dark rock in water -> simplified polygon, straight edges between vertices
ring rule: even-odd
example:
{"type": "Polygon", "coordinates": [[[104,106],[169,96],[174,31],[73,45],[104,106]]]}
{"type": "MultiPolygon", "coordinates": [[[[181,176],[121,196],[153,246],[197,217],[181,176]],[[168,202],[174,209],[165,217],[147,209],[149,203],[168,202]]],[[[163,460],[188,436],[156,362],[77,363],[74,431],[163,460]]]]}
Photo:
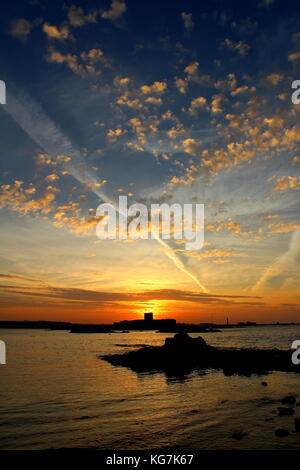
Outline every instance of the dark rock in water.
{"type": "Polygon", "coordinates": [[[164,346],[149,346],[122,354],[105,355],[101,357],[113,365],[128,367],[137,372],[156,372],[163,371],[169,375],[177,376],[187,374],[193,370],[220,369],[227,375],[239,374],[249,376],[252,374],[266,374],[271,371],[300,372],[300,366],[294,365],[291,360],[291,355],[289,350],[284,351],[276,349],[269,350],[228,348],[218,348],[208,345],[202,337],[194,338],[190,337],[187,333],[182,331],[178,333],[172,338],[166,338],[164,346]]]}
{"type": "Polygon", "coordinates": [[[280,407],[278,407],[278,410],[279,416],[292,416],[295,412],[296,411],[292,408],[280,407]]]}
{"type": "Polygon", "coordinates": [[[189,336],[186,332],[179,332],[172,338],[166,338],[164,346],[166,349],[172,350],[176,352],[179,349],[184,349],[185,351],[200,350],[206,350],[208,347],[205,341],[202,337],[193,338],[189,336]]]}
{"type": "Polygon", "coordinates": [[[264,381],[262,381],[261,384],[263,386],[268,386],[268,383],[264,381]]]}
{"type": "Polygon", "coordinates": [[[281,403],[283,404],[287,404],[294,405],[296,401],[296,398],[292,395],[288,395],[281,399],[281,403]]]}
{"type": "Polygon", "coordinates": [[[241,440],[249,434],[245,432],[236,432],[231,435],[232,438],[237,440],[241,440]]]}
{"type": "Polygon", "coordinates": [[[296,417],[294,420],[295,427],[295,431],[298,433],[300,433],[300,417],[296,417]]]}
{"type": "Polygon", "coordinates": [[[279,428],[274,431],[274,432],[277,437],[285,437],[291,434],[290,433],[287,429],[285,429],[279,428]]]}
{"type": "Polygon", "coordinates": [[[195,409],[191,410],[191,413],[199,413],[199,410],[195,409]]]}
{"type": "Polygon", "coordinates": [[[287,429],[279,428],[275,430],[274,433],[277,437],[286,437],[290,435],[291,434],[289,430],[287,429]]]}

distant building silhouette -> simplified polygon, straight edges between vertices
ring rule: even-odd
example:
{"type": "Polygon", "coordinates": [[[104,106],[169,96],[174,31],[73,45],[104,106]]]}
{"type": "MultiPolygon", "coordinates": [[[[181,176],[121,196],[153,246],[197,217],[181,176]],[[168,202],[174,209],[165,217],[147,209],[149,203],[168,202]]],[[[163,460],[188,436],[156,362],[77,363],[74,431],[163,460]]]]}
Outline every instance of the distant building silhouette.
{"type": "Polygon", "coordinates": [[[144,321],[153,321],[153,313],[151,312],[147,313],[144,313],[144,321]]]}
{"type": "Polygon", "coordinates": [[[125,320],[118,322],[113,322],[113,329],[132,330],[154,330],[159,329],[174,328],[176,325],[176,319],[153,319],[153,312],[148,313],[144,313],[144,319],[136,320],[125,320]]]}

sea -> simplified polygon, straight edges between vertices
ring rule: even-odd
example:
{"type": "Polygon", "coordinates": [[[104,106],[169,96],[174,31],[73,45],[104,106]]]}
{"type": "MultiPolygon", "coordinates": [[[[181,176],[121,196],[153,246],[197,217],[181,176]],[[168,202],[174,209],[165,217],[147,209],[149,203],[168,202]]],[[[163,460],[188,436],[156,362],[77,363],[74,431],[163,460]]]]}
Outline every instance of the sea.
{"type": "MultiPolygon", "coordinates": [[[[163,373],[136,373],[127,368],[113,366],[100,358],[102,354],[124,353],[144,345],[162,345],[166,337],[174,335],[158,333],[153,331],[103,334],[73,334],[66,331],[7,329],[0,329],[0,340],[5,341],[7,350],[7,364],[0,366],[0,449],[44,449],[88,448],[108,450],[176,449],[181,450],[251,450],[300,449],[300,434],[294,431],[294,417],[300,415],[300,407],[295,406],[295,415],[283,417],[278,415],[278,408],[283,397],[293,393],[300,403],[300,374],[275,372],[265,375],[241,376],[237,375],[225,376],[221,370],[199,370],[182,377],[167,376],[163,373]],[[290,430],[290,434],[285,437],[276,437],[275,430],[279,428],[290,430]]],[[[224,329],[220,332],[200,334],[208,344],[225,347],[241,347],[290,349],[292,342],[300,338],[300,326],[274,326],[224,329]]]]}

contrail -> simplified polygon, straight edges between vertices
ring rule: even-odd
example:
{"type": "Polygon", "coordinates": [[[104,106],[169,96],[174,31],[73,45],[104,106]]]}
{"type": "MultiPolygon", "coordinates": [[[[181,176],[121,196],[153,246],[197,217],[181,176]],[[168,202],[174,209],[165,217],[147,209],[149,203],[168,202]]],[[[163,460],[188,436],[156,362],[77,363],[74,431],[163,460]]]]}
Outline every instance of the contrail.
{"type": "Polygon", "coordinates": [[[182,262],[176,255],[170,246],[160,238],[159,237],[155,237],[156,240],[164,247],[165,253],[173,262],[178,269],[189,276],[193,281],[197,283],[197,285],[201,288],[204,293],[207,293],[208,291],[195,275],[186,269],[186,268],[182,262]]]}
{"type": "Polygon", "coordinates": [[[272,287],[272,280],[283,283],[286,279],[287,273],[293,272],[293,268],[297,266],[297,260],[299,259],[300,247],[300,229],[298,228],[292,233],[288,250],[284,253],[277,257],[274,261],[264,272],[256,283],[252,288],[252,290],[254,293],[264,289],[271,285],[272,287]]]}
{"type": "Polygon", "coordinates": [[[7,95],[7,104],[3,107],[8,113],[20,126],[46,153],[55,157],[58,155],[72,156],[72,163],[62,164],[72,175],[76,179],[84,184],[90,183],[93,187],[94,194],[106,202],[110,201],[107,196],[97,185],[99,182],[98,176],[89,169],[81,156],[80,150],[72,143],[68,137],[64,135],[58,127],[46,114],[40,105],[24,95],[16,97],[8,92],[7,95]]]}
{"type": "MultiPolygon", "coordinates": [[[[30,97],[26,96],[24,92],[16,97],[8,91],[7,94],[7,104],[3,107],[8,113],[21,127],[47,154],[51,155],[55,158],[59,155],[72,156],[72,161],[63,165],[75,179],[86,185],[102,200],[113,205],[117,211],[117,209],[108,196],[99,187],[99,180],[96,174],[92,170],[87,167],[86,163],[81,156],[81,152],[71,141],[46,114],[42,107],[30,97]]],[[[157,241],[164,249],[166,255],[180,271],[187,275],[200,287],[203,292],[208,292],[195,275],[187,269],[168,244],[158,237],[154,237],[157,241]]]]}

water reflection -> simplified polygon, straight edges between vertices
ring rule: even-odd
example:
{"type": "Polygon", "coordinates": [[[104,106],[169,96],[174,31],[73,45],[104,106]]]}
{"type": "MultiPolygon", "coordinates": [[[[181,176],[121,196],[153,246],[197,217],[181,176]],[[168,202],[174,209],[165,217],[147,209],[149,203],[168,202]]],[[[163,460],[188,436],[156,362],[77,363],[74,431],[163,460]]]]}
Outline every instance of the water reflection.
{"type": "MultiPolygon", "coordinates": [[[[300,392],[300,378],[293,374],[273,373],[266,377],[267,387],[261,385],[261,377],[224,376],[222,372],[215,371],[193,370],[175,377],[162,373],[136,373],[124,367],[115,367],[98,359],[99,355],[127,351],[122,343],[129,345],[128,350],[132,350],[132,345],[143,344],[161,345],[166,336],[152,332],[135,332],[126,335],[126,342],[123,334],[101,335],[72,335],[65,332],[29,331],[1,331],[1,338],[6,341],[8,352],[8,367],[1,369],[0,388],[3,399],[0,403],[0,448],[5,449],[38,449],[74,447],[91,447],[111,449],[141,449],[172,447],[187,449],[239,449],[243,448],[258,449],[263,448],[278,449],[283,448],[298,449],[300,445],[299,435],[294,432],[284,440],[274,437],[274,429],[281,426],[292,427],[292,421],[287,417],[277,417],[278,402],[283,395],[300,392]],[[240,441],[231,438],[235,432],[246,432],[247,436],[240,441]]],[[[206,339],[210,344],[227,346],[288,347],[295,338],[300,338],[300,328],[274,328],[267,334],[263,328],[246,329],[206,335],[206,339]],[[269,336],[268,342],[263,338],[269,336]]]]}

